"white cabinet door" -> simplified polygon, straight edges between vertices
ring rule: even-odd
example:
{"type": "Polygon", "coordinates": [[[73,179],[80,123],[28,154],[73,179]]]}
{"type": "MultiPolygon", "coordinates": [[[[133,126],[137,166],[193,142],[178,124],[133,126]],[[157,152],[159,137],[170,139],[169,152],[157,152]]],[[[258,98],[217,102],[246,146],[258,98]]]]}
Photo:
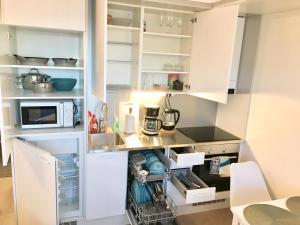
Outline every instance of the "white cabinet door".
{"type": "Polygon", "coordinates": [[[11,115],[9,111],[10,111],[9,103],[6,102],[2,100],[0,100],[0,126],[1,138],[1,142],[2,160],[3,166],[7,166],[11,154],[12,148],[12,140],[9,136],[7,127],[10,119],[10,115],[11,115]]]}
{"type": "Polygon", "coordinates": [[[240,60],[242,47],[244,33],[245,19],[244,17],[238,17],[237,31],[234,48],[233,62],[232,67],[230,79],[230,83],[229,88],[232,89],[236,89],[239,71],[240,60]]]}
{"type": "Polygon", "coordinates": [[[15,123],[16,117],[16,101],[12,100],[7,100],[3,98],[4,90],[3,91],[4,80],[0,78],[0,126],[1,138],[1,142],[2,160],[3,166],[7,166],[11,154],[12,148],[12,139],[9,134],[9,130],[13,128],[15,123]]]}
{"type": "Polygon", "coordinates": [[[13,156],[15,190],[18,225],[54,225],[58,224],[57,207],[57,203],[56,180],[57,182],[56,172],[57,163],[55,157],[43,150],[23,141],[17,139],[13,139],[13,156]]]}
{"type": "Polygon", "coordinates": [[[95,1],[95,44],[95,58],[94,60],[95,64],[94,68],[95,70],[93,74],[93,94],[99,99],[106,102],[106,95],[107,73],[107,0],[102,0],[100,1],[95,1]]]}
{"type": "Polygon", "coordinates": [[[112,152],[108,153],[91,153],[87,154],[86,169],[86,220],[98,219],[113,216],[121,215],[125,214],[126,206],[127,180],[128,156],[128,152],[112,152]]]}
{"type": "Polygon", "coordinates": [[[1,6],[2,10],[2,19],[4,24],[21,26],[40,27],[59,29],[65,29],[83,31],[85,30],[85,7],[86,3],[85,0],[19,0],[1,0],[2,2],[1,6]]]}
{"type": "Polygon", "coordinates": [[[239,8],[238,4],[229,6],[219,7],[214,9],[198,13],[197,14],[197,21],[194,26],[191,57],[190,80],[190,93],[193,95],[215,101],[217,102],[226,103],[233,58],[234,45],[235,41],[239,8]]]}

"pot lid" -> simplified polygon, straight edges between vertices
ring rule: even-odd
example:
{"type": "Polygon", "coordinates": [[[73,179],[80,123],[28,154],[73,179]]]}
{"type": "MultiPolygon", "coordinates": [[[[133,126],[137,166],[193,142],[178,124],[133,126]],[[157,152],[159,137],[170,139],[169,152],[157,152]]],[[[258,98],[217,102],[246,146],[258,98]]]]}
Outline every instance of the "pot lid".
{"type": "Polygon", "coordinates": [[[28,73],[24,73],[20,75],[24,77],[31,76],[38,76],[51,77],[48,75],[40,73],[38,69],[34,68],[32,68],[28,73]]]}

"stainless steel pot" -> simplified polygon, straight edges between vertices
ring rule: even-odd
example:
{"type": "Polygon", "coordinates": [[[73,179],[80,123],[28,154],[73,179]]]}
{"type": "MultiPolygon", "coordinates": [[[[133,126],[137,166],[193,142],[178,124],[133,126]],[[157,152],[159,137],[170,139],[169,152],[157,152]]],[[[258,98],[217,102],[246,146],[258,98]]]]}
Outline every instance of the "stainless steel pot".
{"type": "Polygon", "coordinates": [[[33,90],[33,84],[36,82],[43,82],[48,81],[49,77],[50,79],[51,77],[45,74],[40,73],[38,69],[32,68],[29,72],[25,74],[20,74],[22,75],[16,78],[19,79],[22,81],[22,85],[25,90],[33,90]]]}
{"type": "Polygon", "coordinates": [[[46,81],[44,82],[35,82],[33,85],[33,91],[36,93],[51,93],[53,90],[53,83],[50,81],[46,81]]]}

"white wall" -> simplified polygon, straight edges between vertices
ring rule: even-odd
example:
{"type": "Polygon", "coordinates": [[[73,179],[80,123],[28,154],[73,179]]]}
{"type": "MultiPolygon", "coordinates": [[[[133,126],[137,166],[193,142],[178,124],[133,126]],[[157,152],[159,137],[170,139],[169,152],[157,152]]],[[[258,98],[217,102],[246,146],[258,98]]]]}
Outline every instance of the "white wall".
{"type": "Polygon", "coordinates": [[[280,198],[292,195],[300,195],[300,165],[299,161],[300,157],[300,53],[300,10],[296,11],[286,12],[275,14],[271,14],[262,16],[259,41],[258,45],[252,92],[253,92],[250,111],[246,139],[248,143],[248,155],[252,155],[259,164],[264,174],[271,191],[275,198],[280,198]]]}
{"type": "MultiPolygon", "coordinates": [[[[191,126],[214,126],[215,124],[217,108],[217,103],[203,99],[191,96],[185,95],[176,95],[171,98],[171,102],[172,108],[180,110],[181,116],[177,127],[191,126]]],[[[107,103],[109,107],[109,124],[112,125],[113,121],[114,114],[118,115],[119,109],[119,101],[125,101],[134,100],[140,102],[140,120],[143,120],[144,116],[144,104],[158,104],[163,106],[164,98],[162,95],[156,95],[153,93],[148,94],[142,93],[132,94],[127,91],[108,91],[107,96],[107,103]]]]}

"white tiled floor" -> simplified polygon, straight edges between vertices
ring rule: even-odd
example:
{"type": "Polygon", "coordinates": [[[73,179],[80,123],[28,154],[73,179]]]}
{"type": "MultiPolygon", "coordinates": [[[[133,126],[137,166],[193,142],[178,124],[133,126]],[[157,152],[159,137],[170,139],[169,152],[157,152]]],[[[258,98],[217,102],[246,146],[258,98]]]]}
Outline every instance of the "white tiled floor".
{"type": "Polygon", "coordinates": [[[4,178],[0,178],[0,225],[16,225],[14,210],[13,201],[13,195],[12,182],[12,178],[10,177],[6,177],[4,178]]]}

